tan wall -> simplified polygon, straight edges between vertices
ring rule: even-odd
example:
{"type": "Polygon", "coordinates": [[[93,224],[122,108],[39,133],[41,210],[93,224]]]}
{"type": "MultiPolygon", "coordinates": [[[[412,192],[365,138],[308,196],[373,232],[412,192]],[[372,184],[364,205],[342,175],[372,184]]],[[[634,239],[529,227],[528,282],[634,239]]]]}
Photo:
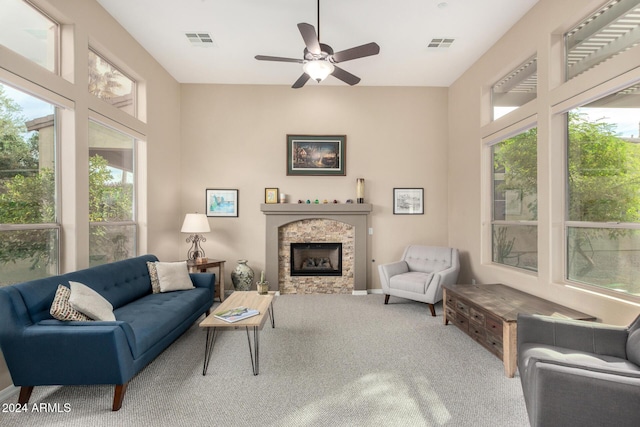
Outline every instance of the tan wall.
{"type": "MultiPolygon", "coordinates": [[[[324,199],[343,201],[356,198],[356,178],[365,178],[365,201],[374,205],[368,222],[375,232],[369,239],[369,259],[368,288],[380,288],[376,265],[399,259],[405,246],[412,243],[447,245],[447,88],[415,88],[318,86],[311,83],[299,91],[283,86],[183,85],[181,103],[182,139],[182,213],[204,210],[205,188],[224,188],[239,189],[239,218],[210,218],[211,232],[203,246],[208,256],[228,260],[227,276],[234,267],[237,259],[246,259],[257,274],[265,266],[265,218],[260,209],[266,187],[276,187],[288,195],[288,201],[324,199]],[[286,134],[347,135],[346,177],[303,177],[286,175],[286,134]],[[392,192],[394,187],[423,187],[425,191],[425,215],[392,215],[392,192]]],[[[182,240],[178,254],[183,257],[189,246],[182,240]]]]}
{"type": "MultiPolygon", "coordinates": [[[[138,153],[142,161],[137,175],[143,187],[141,209],[139,213],[141,238],[139,253],[152,252],[165,259],[173,259],[178,245],[178,233],[181,211],[179,204],[180,190],[180,86],[159,64],[94,1],[78,0],[57,1],[33,0],[34,3],[64,25],[63,66],[62,78],[45,71],[27,60],[0,46],[0,68],[50,89],[57,95],[73,101],[75,109],[62,112],[64,137],[60,147],[63,202],[62,219],[66,231],[63,235],[63,272],[88,266],[87,248],[88,242],[88,191],[85,192],[88,173],[86,155],[88,151],[87,126],[90,107],[99,113],[110,113],[112,107],[91,97],[87,90],[87,49],[90,44],[139,81],[142,92],[149,96],[140,98],[141,112],[138,120],[118,111],[115,117],[144,137],[138,153]],[[68,166],[78,163],[76,168],[68,166]]],[[[11,385],[10,376],[0,356],[0,391],[11,385]]]]}
{"type": "Polygon", "coordinates": [[[563,199],[564,178],[562,174],[563,154],[563,130],[561,117],[550,114],[552,107],[570,96],[578,96],[586,89],[630,70],[636,73],[640,64],[638,49],[630,50],[574,79],[566,84],[562,83],[562,34],[602,4],[602,0],[540,0],[538,4],[456,82],[450,87],[449,98],[449,217],[449,242],[463,251],[461,282],[467,282],[475,278],[479,283],[504,283],[525,291],[594,315],[606,322],[623,325],[629,323],[640,311],[639,306],[567,287],[563,281],[563,250],[560,244],[551,243],[562,241],[563,199]],[[488,172],[489,163],[488,150],[482,148],[482,138],[499,131],[505,123],[537,115],[539,140],[538,149],[538,224],[539,270],[537,275],[491,264],[490,235],[487,231],[491,221],[490,206],[483,204],[483,200],[490,200],[488,172]],[[522,107],[509,118],[502,118],[491,124],[489,120],[490,86],[536,52],[538,56],[538,99],[522,107]]]}

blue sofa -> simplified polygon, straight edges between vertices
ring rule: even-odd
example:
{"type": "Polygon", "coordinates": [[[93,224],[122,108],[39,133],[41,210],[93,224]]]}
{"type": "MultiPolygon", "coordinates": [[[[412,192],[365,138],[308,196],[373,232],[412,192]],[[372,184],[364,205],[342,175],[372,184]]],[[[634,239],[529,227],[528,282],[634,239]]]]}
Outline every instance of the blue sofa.
{"type": "Polygon", "coordinates": [[[68,385],[115,384],[115,389],[112,410],[120,410],[128,381],[181,335],[203,314],[208,312],[213,302],[215,275],[206,273],[190,274],[195,289],[153,294],[147,263],[158,260],[154,255],[147,255],[69,273],[0,288],[0,345],[14,384],[21,387],[19,402],[26,405],[35,385],[68,385]],[[116,321],[60,321],[51,317],[49,310],[59,284],[68,285],[69,281],[81,282],[95,290],[113,305],[116,321]]]}

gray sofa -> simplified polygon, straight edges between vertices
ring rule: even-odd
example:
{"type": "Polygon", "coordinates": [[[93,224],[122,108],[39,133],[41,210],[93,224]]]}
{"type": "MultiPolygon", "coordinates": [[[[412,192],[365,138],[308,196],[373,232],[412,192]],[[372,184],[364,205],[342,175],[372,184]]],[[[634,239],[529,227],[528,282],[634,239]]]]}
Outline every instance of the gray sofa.
{"type": "Polygon", "coordinates": [[[640,426],[640,316],[628,327],[619,327],[590,322],[558,319],[551,317],[519,314],[517,324],[518,368],[528,414],[531,426],[583,426],[640,426]]]}

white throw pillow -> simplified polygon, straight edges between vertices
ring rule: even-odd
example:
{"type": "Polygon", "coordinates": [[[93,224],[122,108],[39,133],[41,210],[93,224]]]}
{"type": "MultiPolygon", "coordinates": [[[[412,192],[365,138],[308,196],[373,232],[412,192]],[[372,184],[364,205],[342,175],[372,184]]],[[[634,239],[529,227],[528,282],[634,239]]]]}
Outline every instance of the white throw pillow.
{"type": "Polygon", "coordinates": [[[160,288],[160,292],[167,292],[181,290],[188,290],[194,288],[193,284],[189,275],[186,261],[180,262],[156,262],[156,267],[160,288]]]}
{"type": "Polygon", "coordinates": [[[107,300],[94,290],[81,283],[70,281],[71,294],[69,300],[70,305],[77,310],[94,320],[111,321],[115,321],[116,319],[113,313],[113,306],[107,300]]]}

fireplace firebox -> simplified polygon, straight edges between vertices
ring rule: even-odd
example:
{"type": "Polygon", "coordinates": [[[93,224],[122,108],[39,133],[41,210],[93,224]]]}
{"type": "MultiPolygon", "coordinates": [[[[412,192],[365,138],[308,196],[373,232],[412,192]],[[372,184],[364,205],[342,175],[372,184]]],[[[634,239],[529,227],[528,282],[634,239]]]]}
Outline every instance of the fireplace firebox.
{"type": "Polygon", "coordinates": [[[290,276],[342,276],[342,243],[324,243],[291,243],[290,256],[290,276]]]}

